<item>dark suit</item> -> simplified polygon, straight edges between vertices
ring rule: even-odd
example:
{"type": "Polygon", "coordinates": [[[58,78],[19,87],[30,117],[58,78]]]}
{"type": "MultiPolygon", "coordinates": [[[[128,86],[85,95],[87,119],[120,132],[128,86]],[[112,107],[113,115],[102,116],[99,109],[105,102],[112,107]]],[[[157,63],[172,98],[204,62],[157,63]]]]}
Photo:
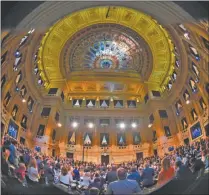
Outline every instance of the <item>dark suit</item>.
{"type": "Polygon", "coordinates": [[[111,171],[107,173],[106,180],[108,183],[114,182],[114,181],[118,180],[116,171],[111,171]]]}
{"type": "Polygon", "coordinates": [[[183,165],[182,165],[177,169],[176,174],[176,178],[179,180],[192,180],[193,179],[193,175],[191,171],[187,166],[183,165]]]}

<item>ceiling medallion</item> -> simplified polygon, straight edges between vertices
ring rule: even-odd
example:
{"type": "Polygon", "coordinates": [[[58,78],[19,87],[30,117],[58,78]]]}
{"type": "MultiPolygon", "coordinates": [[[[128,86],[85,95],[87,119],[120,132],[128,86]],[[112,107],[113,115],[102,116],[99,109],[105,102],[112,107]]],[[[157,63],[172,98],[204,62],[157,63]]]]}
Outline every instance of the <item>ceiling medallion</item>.
{"type": "Polygon", "coordinates": [[[79,74],[85,74],[81,72],[88,71],[88,75],[94,72],[107,72],[116,73],[119,78],[123,73],[127,75],[133,73],[133,74],[129,76],[146,80],[148,79],[151,73],[152,69],[152,54],[150,49],[146,42],[134,31],[132,29],[116,24],[106,24],[100,24],[92,25],[88,27],[83,29],[77,33],[73,35],[71,39],[67,41],[67,42],[63,48],[62,53],[60,57],[60,61],[64,68],[67,76],[72,77],[71,73],[79,72],[79,74]],[[101,60],[104,59],[108,59],[113,62],[101,60]],[[102,64],[99,62],[102,61],[102,64]]]}

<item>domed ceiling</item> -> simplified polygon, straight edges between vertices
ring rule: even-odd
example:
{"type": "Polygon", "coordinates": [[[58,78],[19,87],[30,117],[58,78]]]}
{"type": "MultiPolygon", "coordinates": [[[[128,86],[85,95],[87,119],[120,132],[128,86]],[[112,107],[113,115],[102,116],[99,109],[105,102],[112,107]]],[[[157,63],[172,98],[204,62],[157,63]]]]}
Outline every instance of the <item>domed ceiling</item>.
{"type": "Polygon", "coordinates": [[[173,71],[175,58],[173,52],[174,47],[167,31],[152,18],[145,14],[132,9],[121,7],[95,7],[82,10],[65,17],[52,26],[42,39],[41,46],[38,53],[38,63],[39,69],[46,88],[58,87],[64,89],[65,93],[71,93],[76,88],[75,85],[80,85],[83,93],[88,88],[94,89],[98,92],[102,88],[110,82],[125,85],[121,88],[128,89],[123,93],[129,93],[129,89],[134,85],[136,86],[134,90],[130,89],[137,95],[144,97],[148,90],[154,90],[162,92],[168,82],[173,71]]]}
{"type": "Polygon", "coordinates": [[[138,73],[140,78],[143,78],[143,80],[148,79],[152,69],[152,55],[151,51],[149,47],[143,39],[134,31],[126,27],[120,25],[114,24],[97,24],[83,29],[74,35],[66,44],[63,52],[65,53],[64,57],[65,67],[68,73],[75,71],[83,71],[91,69],[91,71],[96,71],[133,72],[138,73]]]}

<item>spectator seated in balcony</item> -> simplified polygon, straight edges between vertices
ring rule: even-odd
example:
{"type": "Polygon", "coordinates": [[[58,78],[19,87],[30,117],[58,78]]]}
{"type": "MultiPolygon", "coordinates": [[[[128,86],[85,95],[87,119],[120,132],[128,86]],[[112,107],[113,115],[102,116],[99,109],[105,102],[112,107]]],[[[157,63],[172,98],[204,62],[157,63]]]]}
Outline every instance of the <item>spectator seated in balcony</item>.
{"type": "Polygon", "coordinates": [[[170,158],[169,160],[166,156],[162,161],[162,169],[159,174],[158,179],[158,183],[156,183],[160,186],[164,185],[165,184],[172,179],[175,175],[175,171],[173,167],[171,167],[170,162],[170,158]]]}

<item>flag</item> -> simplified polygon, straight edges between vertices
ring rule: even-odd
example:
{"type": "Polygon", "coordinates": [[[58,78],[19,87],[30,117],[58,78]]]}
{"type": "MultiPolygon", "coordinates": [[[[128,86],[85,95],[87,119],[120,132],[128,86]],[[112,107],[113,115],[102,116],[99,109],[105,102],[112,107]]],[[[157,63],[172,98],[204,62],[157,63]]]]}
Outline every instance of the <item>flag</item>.
{"type": "Polygon", "coordinates": [[[119,144],[124,144],[124,141],[122,136],[121,135],[119,142],[119,144]]]}
{"type": "Polygon", "coordinates": [[[75,143],[75,132],[74,131],[71,137],[70,140],[71,143],[75,143]]]}
{"type": "Polygon", "coordinates": [[[91,141],[89,135],[87,134],[84,141],[84,144],[91,144],[91,141]]]}
{"type": "Polygon", "coordinates": [[[107,145],[107,141],[105,135],[103,136],[102,145],[107,145]]]}
{"type": "Polygon", "coordinates": [[[108,106],[105,100],[103,100],[101,106],[102,107],[108,107],[108,106]]]}

